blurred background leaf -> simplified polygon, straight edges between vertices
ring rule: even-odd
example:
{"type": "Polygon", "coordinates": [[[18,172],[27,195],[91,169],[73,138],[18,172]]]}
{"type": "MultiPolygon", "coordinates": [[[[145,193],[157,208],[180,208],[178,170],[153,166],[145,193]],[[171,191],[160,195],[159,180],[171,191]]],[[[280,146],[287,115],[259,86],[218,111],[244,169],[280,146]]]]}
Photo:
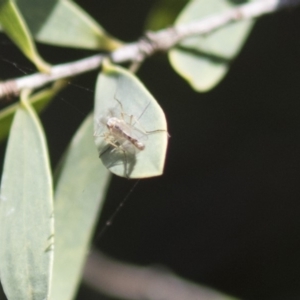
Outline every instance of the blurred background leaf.
{"type": "Polygon", "coordinates": [[[35,0],[16,0],[16,2],[25,19],[32,34],[37,41],[58,46],[73,47],[78,48],[91,49],[112,50],[120,46],[120,42],[109,35],[105,31],[94,19],[73,1],[65,0],[49,0],[45,1],[35,0]]]}
{"type": "MultiPolygon", "coordinates": [[[[246,39],[251,29],[254,22],[253,20],[246,20],[227,25],[215,31],[204,36],[196,36],[184,39],[178,46],[169,51],[169,59],[174,69],[197,91],[204,92],[209,90],[216,86],[224,77],[228,71],[231,63],[240,50],[246,39]]],[[[195,20],[200,20],[206,17],[226,10],[233,7],[237,4],[236,1],[213,0],[209,1],[203,0],[194,0],[189,2],[176,21],[176,25],[185,24],[195,20]]],[[[238,4],[246,3],[248,1],[238,1],[238,4]]]]}
{"type": "MultiPolygon", "coordinates": [[[[36,66],[39,70],[44,72],[48,72],[50,67],[41,57],[38,53],[30,32],[24,19],[15,2],[11,0],[0,0],[0,23],[2,27],[5,32],[10,38],[20,49],[26,57],[30,59],[36,66]]],[[[28,5],[29,0],[26,4],[28,5]]]]}
{"type": "Polygon", "coordinates": [[[180,12],[188,1],[189,0],[160,0],[156,2],[155,2],[147,18],[145,27],[149,30],[153,30],[154,31],[171,26],[174,22],[180,12]]]}
{"type": "Polygon", "coordinates": [[[102,207],[110,178],[110,172],[103,166],[99,160],[97,151],[93,139],[93,119],[91,114],[85,120],[76,133],[72,140],[56,175],[55,202],[55,252],[53,276],[53,281],[51,289],[51,300],[72,300],[75,294],[81,277],[86,257],[89,251],[91,239],[97,219],[102,207]]]}

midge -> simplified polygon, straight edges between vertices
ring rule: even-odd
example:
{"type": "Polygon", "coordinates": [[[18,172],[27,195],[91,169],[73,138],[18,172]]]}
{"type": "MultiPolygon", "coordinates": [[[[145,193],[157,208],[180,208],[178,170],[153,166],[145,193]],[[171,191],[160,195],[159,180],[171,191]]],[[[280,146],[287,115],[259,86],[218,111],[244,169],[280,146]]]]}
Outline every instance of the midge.
{"type": "MultiPolygon", "coordinates": [[[[107,128],[105,132],[99,135],[96,131],[94,134],[95,137],[103,137],[105,142],[110,145],[115,149],[113,150],[119,150],[123,152],[127,152],[131,154],[136,154],[140,151],[145,149],[145,144],[140,139],[147,139],[146,135],[148,132],[144,132],[136,128],[135,126],[138,122],[133,115],[128,116],[128,115],[124,113],[122,104],[119,100],[115,98],[119,105],[121,109],[120,116],[119,118],[115,116],[116,114],[115,110],[110,110],[110,116],[104,118],[100,118],[97,123],[98,127],[102,127],[107,128]],[[130,118],[127,120],[125,119],[125,115],[130,118]]],[[[101,156],[104,152],[100,153],[100,157],[101,156]]]]}
{"type": "Polygon", "coordinates": [[[118,145],[124,138],[125,142],[126,140],[136,147],[139,150],[144,150],[145,148],[145,144],[141,142],[136,138],[130,135],[128,125],[124,120],[121,120],[115,117],[109,117],[107,121],[106,125],[109,131],[107,134],[106,141],[113,146],[117,148],[119,147],[118,145]],[[110,140],[110,137],[114,137],[112,138],[117,141],[115,142],[110,140]]]}
{"type": "Polygon", "coordinates": [[[118,104],[114,109],[109,110],[108,116],[102,117],[96,120],[96,129],[94,133],[94,137],[102,137],[104,144],[101,148],[100,153],[100,157],[111,156],[111,163],[112,165],[118,161],[123,160],[124,164],[124,170],[126,177],[129,177],[128,164],[135,162],[135,155],[146,148],[145,142],[148,138],[147,135],[158,132],[166,132],[166,130],[145,131],[139,121],[138,121],[147,109],[150,103],[144,108],[138,119],[124,112],[122,103],[115,97],[114,98],[118,104]]]}

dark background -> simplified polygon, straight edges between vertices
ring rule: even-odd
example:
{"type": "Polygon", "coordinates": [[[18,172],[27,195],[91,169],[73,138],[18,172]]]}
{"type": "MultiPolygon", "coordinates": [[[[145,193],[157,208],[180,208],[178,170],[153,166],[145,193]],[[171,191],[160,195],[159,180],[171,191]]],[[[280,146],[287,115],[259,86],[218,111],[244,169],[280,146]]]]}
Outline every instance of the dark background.
{"type": "MultiPolygon", "coordinates": [[[[240,54],[233,64],[226,78],[213,91],[203,94],[195,93],[184,80],[173,71],[164,55],[159,55],[148,60],[137,74],[162,106],[167,115],[170,137],[165,172],[162,177],[140,181],[123,210],[117,217],[113,225],[96,244],[105,253],[120,260],[139,265],[163,265],[183,277],[244,299],[255,300],[300,299],[300,175],[300,91],[299,87],[300,73],[300,9],[293,9],[267,16],[258,21],[240,54]]],[[[76,129],[92,107],[93,96],[96,73],[92,72],[77,79],[51,103],[50,107],[41,116],[47,134],[52,163],[54,167],[76,129]]],[[[118,1],[82,0],[78,2],[109,32],[124,41],[133,41],[142,35],[144,21],[154,1],[136,0],[118,1]]],[[[33,68],[5,36],[0,35],[0,75],[2,79],[22,76],[22,71],[31,73],[33,68]]],[[[109,190],[99,229],[123,199],[134,183],[125,179],[114,177],[109,190]]],[[[64,49],[40,45],[41,54],[51,63],[67,62],[93,54],[88,51],[64,49]]],[[[95,293],[90,293],[84,285],[80,290],[78,299],[100,299],[95,293]]],[[[1,161],[5,150],[1,146],[1,161]]]]}

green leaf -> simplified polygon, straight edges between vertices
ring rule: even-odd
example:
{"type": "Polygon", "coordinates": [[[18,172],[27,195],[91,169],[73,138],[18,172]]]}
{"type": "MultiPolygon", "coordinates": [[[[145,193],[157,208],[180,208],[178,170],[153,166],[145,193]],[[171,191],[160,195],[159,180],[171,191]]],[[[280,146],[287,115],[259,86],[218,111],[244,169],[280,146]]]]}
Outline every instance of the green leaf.
{"type": "Polygon", "coordinates": [[[110,171],[119,176],[133,178],[143,178],[161,175],[163,170],[168,139],[167,126],[165,116],[161,108],[153,97],[143,85],[133,74],[122,68],[110,64],[106,62],[103,67],[103,72],[99,75],[96,86],[95,107],[95,140],[102,162],[110,171]],[[123,133],[123,138],[109,134],[106,124],[110,117],[116,117],[123,133]],[[124,138],[124,133],[136,139],[145,145],[145,149],[140,151],[130,142],[128,138],[124,138]],[[118,147],[112,147],[113,142],[118,147]]]}
{"type": "Polygon", "coordinates": [[[49,0],[45,1],[37,0],[16,0],[16,2],[25,19],[32,34],[37,41],[53,45],[80,48],[91,49],[113,50],[121,45],[121,43],[107,34],[101,26],[90,16],[74,2],[67,0],[49,0]]]}
{"type": "Polygon", "coordinates": [[[83,266],[88,251],[91,238],[100,209],[101,210],[109,181],[111,176],[107,169],[99,163],[98,154],[93,141],[93,119],[90,115],[84,122],[77,132],[72,141],[61,165],[56,187],[55,196],[55,252],[53,276],[53,280],[51,292],[51,300],[68,300],[73,298],[80,279],[83,266]]]}
{"type": "Polygon", "coordinates": [[[167,27],[171,26],[174,22],[179,13],[187,2],[189,1],[187,0],[161,0],[157,2],[156,2],[149,14],[146,23],[146,27],[148,30],[152,30],[154,31],[167,27]]]}
{"type": "Polygon", "coordinates": [[[48,72],[50,68],[49,64],[42,59],[38,53],[34,42],[25,22],[14,1],[8,0],[0,0],[0,21],[2,28],[5,32],[13,41],[20,49],[23,53],[28,58],[34,63],[39,70],[44,72],[48,72]]]}
{"type": "MultiPolygon", "coordinates": [[[[66,83],[63,79],[54,83],[52,87],[44,89],[30,96],[28,100],[35,109],[38,112],[42,111],[58,92],[64,87],[66,83]]],[[[7,136],[13,120],[13,117],[20,104],[16,103],[5,108],[0,111],[0,142],[6,138],[7,136]]]]}
{"type": "MultiPolygon", "coordinates": [[[[247,20],[225,26],[211,33],[204,36],[196,36],[185,39],[178,46],[169,52],[169,59],[173,67],[182,77],[186,79],[195,90],[203,92],[211,89],[221,81],[228,71],[231,63],[240,50],[252,27],[253,21],[247,20]]],[[[235,1],[213,0],[208,1],[204,0],[194,0],[189,3],[177,19],[176,24],[184,24],[195,20],[199,20],[208,16],[224,11],[233,7],[235,1]]],[[[238,1],[241,3],[247,1],[238,1]]]]}
{"type": "Polygon", "coordinates": [[[8,299],[20,299],[24,300],[41,299],[47,299],[49,295],[50,283],[52,273],[53,253],[53,208],[52,181],[46,143],[43,131],[35,113],[24,97],[18,109],[14,119],[7,147],[1,185],[0,212],[0,269],[2,286],[8,299]]]}

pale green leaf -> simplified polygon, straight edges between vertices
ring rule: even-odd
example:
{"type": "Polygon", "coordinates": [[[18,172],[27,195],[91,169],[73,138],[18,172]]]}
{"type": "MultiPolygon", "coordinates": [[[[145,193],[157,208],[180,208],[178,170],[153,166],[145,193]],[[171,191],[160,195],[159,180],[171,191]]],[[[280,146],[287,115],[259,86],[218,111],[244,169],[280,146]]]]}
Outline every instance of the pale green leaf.
{"type": "MultiPolygon", "coordinates": [[[[61,80],[54,83],[52,87],[44,89],[30,96],[28,100],[35,109],[38,112],[42,111],[53,98],[65,85],[65,81],[61,80]]],[[[0,142],[7,137],[14,115],[19,106],[18,102],[5,108],[0,111],[0,142]]]]}
{"type": "Polygon", "coordinates": [[[55,252],[53,276],[53,280],[51,292],[51,300],[69,300],[73,298],[75,292],[81,276],[82,270],[89,247],[90,242],[97,218],[103,203],[110,177],[110,174],[104,166],[99,162],[98,155],[93,139],[93,119],[90,115],[84,122],[77,132],[72,141],[61,165],[59,175],[57,181],[55,195],[55,252]]]}
{"type": "Polygon", "coordinates": [[[0,23],[2,28],[5,32],[20,49],[23,53],[28,58],[34,63],[39,70],[44,72],[48,72],[50,68],[49,64],[42,59],[38,53],[31,35],[25,22],[19,10],[14,1],[10,0],[0,0],[0,23]]]}
{"type": "MultiPolygon", "coordinates": [[[[247,20],[225,26],[211,33],[204,36],[196,36],[185,39],[176,47],[169,52],[169,58],[173,67],[182,77],[186,79],[195,90],[203,92],[211,89],[221,81],[228,71],[231,63],[240,50],[252,27],[253,21],[247,20]]],[[[193,0],[185,8],[177,19],[176,24],[184,24],[192,21],[201,19],[233,7],[236,1],[214,0],[207,1],[205,0],[193,0]]],[[[240,4],[248,1],[239,1],[240,4]]]]}
{"type": "Polygon", "coordinates": [[[11,130],[5,157],[4,170],[2,176],[0,199],[0,264],[1,282],[6,295],[9,300],[18,300],[47,299],[49,295],[53,258],[53,209],[52,180],[45,138],[43,131],[35,113],[24,98],[16,113],[11,130]]]}
{"type": "Polygon", "coordinates": [[[168,139],[167,126],[165,116],[161,108],[153,97],[138,79],[131,73],[120,67],[105,63],[101,74],[99,75],[96,86],[95,107],[95,139],[99,152],[100,157],[105,166],[113,173],[120,176],[132,178],[141,178],[162,175],[164,164],[168,139]],[[106,126],[108,119],[112,117],[117,118],[122,125],[123,138],[114,136],[110,134],[106,126]],[[136,139],[145,145],[145,149],[140,151],[130,142],[128,138],[123,139],[126,134],[136,139]],[[111,146],[114,142],[115,146],[111,146]]]}
{"type": "Polygon", "coordinates": [[[67,0],[49,0],[45,1],[37,0],[16,0],[16,2],[25,19],[32,34],[36,40],[44,43],[62,46],[79,48],[92,49],[112,50],[120,46],[120,42],[108,35],[98,23],[74,2],[67,0]]]}

